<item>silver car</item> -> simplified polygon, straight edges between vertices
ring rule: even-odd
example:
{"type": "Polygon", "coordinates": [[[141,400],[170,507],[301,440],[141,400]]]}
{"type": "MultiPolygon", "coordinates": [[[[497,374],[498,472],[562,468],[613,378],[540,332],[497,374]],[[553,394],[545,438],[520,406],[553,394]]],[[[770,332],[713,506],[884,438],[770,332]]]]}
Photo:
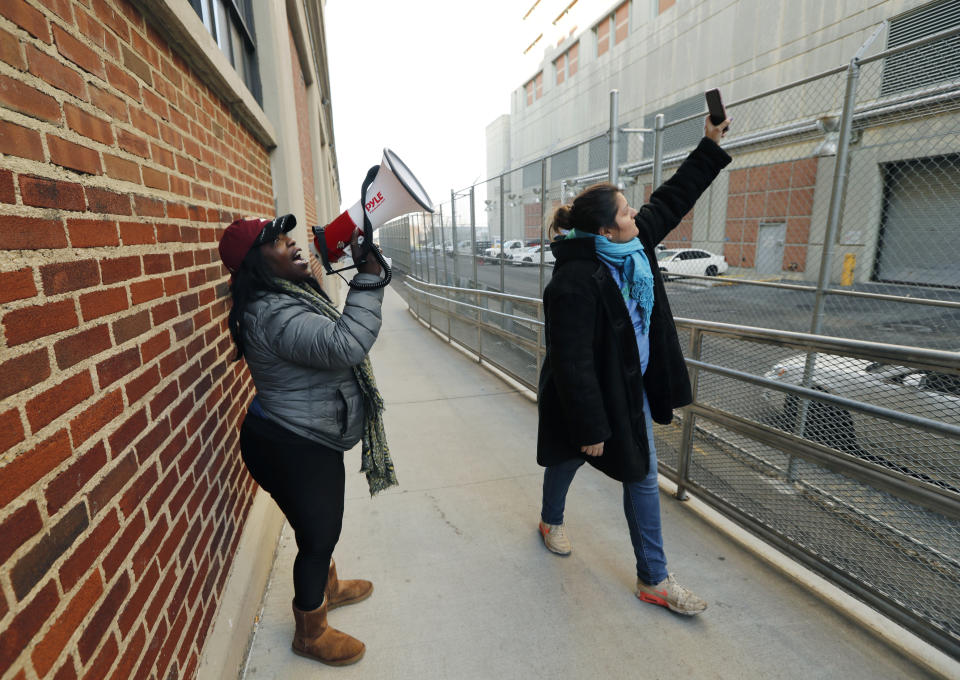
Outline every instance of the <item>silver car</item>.
{"type": "MultiPolygon", "coordinates": [[[[810,401],[804,434],[809,439],[896,469],[907,474],[953,488],[960,487],[960,444],[955,439],[884,420],[824,402],[810,401]]],[[[810,385],[812,389],[901,412],[960,426],[960,375],[868,361],[829,354],[818,354],[810,385]]],[[[796,428],[800,410],[800,399],[772,389],[763,389],[760,395],[771,411],[775,424],[791,432],[796,428]]],[[[796,354],[778,362],[765,374],[765,378],[795,385],[801,384],[807,354],[796,354]]]]}

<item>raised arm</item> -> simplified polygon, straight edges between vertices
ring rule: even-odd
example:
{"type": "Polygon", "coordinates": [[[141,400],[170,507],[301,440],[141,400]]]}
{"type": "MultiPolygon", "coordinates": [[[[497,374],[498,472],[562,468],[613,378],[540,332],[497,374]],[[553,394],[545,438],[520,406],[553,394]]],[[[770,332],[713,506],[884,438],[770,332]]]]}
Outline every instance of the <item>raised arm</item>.
{"type": "Polygon", "coordinates": [[[718,126],[712,125],[708,115],[705,124],[705,135],[698,145],[688,156],[675,174],[652,193],[650,201],[639,209],[635,218],[638,229],[655,244],[663,240],[671,230],[676,227],[723,168],[730,163],[731,158],[718,144],[729,124],[729,119],[718,126]]]}

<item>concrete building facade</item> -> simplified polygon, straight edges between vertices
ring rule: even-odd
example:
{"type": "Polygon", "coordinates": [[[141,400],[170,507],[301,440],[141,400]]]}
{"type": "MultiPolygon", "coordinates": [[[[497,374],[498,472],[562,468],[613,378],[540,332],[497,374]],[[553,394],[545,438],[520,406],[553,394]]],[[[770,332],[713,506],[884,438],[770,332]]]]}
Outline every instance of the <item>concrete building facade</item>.
{"type": "MultiPolygon", "coordinates": [[[[948,0],[852,0],[842,2],[772,3],[755,0],[654,1],[622,0],[596,18],[592,25],[546,50],[541,65],[511,93],[510,112],[487,126],[487,177],[508,173],[514,212],[540,172],[529,164],[549,158],[547,195],[554,206],[574,195],[559,184],[583,188],[582,178],[602,179],[608,163],[609,91],[619,90],[619,127],[651,128],[657,113],[666,114],[665,150],[668,158],[695,143],[703,129],[700,118],[670,127],[670,122],[705,111],[703,91],[718,86],[727,102],[740,101],[845,65],[869,42],[863,57],[960,25],[960,5],[948,0]]],[[[855,102],[860,122],[855,124],[848,185],[836,242],[843,247],[831,276],[838,281],[849,266],[856,280],[958,287],[956,223],[943,218],[960,207],[960,144],[946,131],[960,127],[956,94],[960,81],[960,52],[955,35],[933,47],[920,48],[865,65],[859,79],[855,102]]],[[[736,272],[778,277],[816,279],[819,267],[836,162],[836,125],[843,103],[845,72],[833,72],[811,82],[732,108],[735,138],[791,128],[774,143],[735,146],[735,161],[665,245],[699,248],[722,253],[736,272]]],[[[652,134],[622,135],[619,158],[629,200],[639,202],[649,195],[652,134]]],[[[537,234],[540,209],[525,202],[523,214],[505,215],[505,222],[524,225],[524,237],[537,234]]]]}

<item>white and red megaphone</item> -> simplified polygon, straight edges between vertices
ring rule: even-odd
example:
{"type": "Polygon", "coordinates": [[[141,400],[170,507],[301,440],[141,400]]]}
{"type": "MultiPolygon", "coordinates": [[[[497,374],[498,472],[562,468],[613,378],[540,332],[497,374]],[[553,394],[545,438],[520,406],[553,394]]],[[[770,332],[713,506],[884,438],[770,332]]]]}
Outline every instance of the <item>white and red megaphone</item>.
{"type": "Polygon", "coordinates": [[[422,211],[433,212],[432,203],[424,188],[409,169],[391,149],[384,149],[383,158],[380,166],[371,168],[363,184],[361,200],[324,227],[313,226],[314,244],[327,273],[334,273],[329,264],[338,261],[344,254],[357,227],[363,227],[361,258],[371,251],[373,239],[373,231],[392,219],[413,212],[422,211]]]}

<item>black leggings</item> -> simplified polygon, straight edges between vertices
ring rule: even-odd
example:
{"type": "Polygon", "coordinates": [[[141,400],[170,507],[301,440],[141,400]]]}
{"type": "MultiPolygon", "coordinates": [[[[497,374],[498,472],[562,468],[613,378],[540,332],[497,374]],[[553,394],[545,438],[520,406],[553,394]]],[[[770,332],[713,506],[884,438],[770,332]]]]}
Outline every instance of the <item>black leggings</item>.
{"type": "Polygon", "coordinates": [[[344,504],[345,477],[342,452],[331,449],[295,434],[270,421],[248,413],[241,428],[240,444],[243,461],[256,482],[273,497],[294,530],[298,551],[294,564],[294,601],[298,609],[309,611],[321,606],[327,580],[329,564],[341,532],[344,504]]]}

